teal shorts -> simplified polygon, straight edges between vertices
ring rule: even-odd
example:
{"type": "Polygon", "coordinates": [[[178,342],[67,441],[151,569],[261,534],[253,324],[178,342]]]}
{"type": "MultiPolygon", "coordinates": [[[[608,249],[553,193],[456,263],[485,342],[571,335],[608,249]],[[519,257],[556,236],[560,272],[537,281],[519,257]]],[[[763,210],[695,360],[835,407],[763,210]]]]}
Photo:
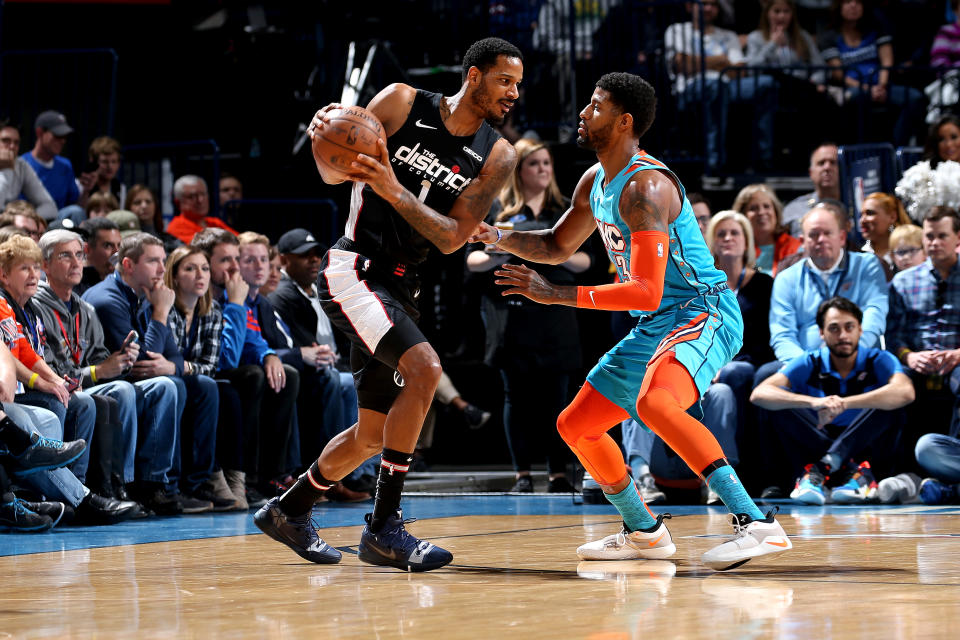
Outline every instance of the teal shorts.
{"type": "MultiPolygon", "coordinates": [[[[605,354],[587,376],[587,381],[605,397],[628,412],[630,416],[642,424],[636,410],[636,405],[648,364],[667,351],[672,351],[694,380],[701,397],[720,368],[729,362],[741,348],[743,336],[743,323],[738,303],[732,291],[725,288],[719,292],[693,298],[683,304],[674,304],[641,319],[630,333],[605,354]]],[[[702,418],[699,402],[690,411],[695,417],[702,418]]]]}

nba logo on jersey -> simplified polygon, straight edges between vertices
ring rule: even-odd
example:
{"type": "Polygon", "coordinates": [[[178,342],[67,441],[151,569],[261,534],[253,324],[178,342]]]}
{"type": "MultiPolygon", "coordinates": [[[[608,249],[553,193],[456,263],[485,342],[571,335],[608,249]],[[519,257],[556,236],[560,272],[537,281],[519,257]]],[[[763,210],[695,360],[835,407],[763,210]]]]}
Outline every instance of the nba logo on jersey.
{"type": "Polygon", "coordinates": [[[663,244],[661,243],[657,243],[657,257],[659,258],[663,257],[663,244]]]}

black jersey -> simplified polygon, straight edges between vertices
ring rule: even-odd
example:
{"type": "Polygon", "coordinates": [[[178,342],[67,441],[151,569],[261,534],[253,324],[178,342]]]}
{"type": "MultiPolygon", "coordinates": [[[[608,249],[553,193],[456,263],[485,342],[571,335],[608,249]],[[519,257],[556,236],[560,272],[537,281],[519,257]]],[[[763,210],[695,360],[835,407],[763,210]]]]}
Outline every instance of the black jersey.
{"type": "MultiPolygon", "coordinates": [[[[449,133],[441,119],[439,108],[442,94],[418,90],[410,112],[404,124],[387,141],[392,168],[399,182],[429,207],[441,214],[449,212],[457,198],[479,173],[497,140],[501,137],[487,122],[483,122],[475,134],[466,136],[455,136],[449,133]]],[[[394,208],[363,183],[354,183],[349,214],[344,236],[360,254],[383,256],[399,263],[414,265],[424,261],[432,244],[408,224],[394,208]]]]}

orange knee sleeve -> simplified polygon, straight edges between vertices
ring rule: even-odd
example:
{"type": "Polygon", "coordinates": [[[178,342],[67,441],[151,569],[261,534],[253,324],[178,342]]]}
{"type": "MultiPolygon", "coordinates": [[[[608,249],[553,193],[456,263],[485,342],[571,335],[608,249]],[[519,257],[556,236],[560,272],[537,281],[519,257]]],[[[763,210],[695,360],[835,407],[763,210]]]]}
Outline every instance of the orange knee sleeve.
{"type": "Polygon", "coordinates": [[[638,415],[648,427],[676,452],[695,473],[700,474],[712,463],[724,457],[722,449],[714,436],[703,424],[685,412],[698,399],[699,393],[692,377],[671,351],[667,352],[649,366],[636,406],[638,415]]]}
{"type": "Polygon", "coordinates": [[[614,485],[625,477],[626,469],[622,454],[617,444],[606,432],[615,425],[629,417],[628,413],[595,390],[589,383],[585,383],[570,405],[561,412],[557,424],[559,433],[586,469],[597,482],[604,485],[614,485]]]}

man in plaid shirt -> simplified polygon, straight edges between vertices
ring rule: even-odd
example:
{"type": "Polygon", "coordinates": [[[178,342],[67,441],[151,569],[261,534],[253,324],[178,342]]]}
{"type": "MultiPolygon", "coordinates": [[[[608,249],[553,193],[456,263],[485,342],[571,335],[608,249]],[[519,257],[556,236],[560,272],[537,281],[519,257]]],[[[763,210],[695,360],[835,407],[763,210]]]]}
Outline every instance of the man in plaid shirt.
{"type": "Polygon", "coordinates": [[[890,300],[886,336],[887,349],[894,353],[907,370],[917,391],[917,400],[912,406],[915,419],[908,420],[907,446],[910,452],[919,436],[927,432],[946,432],[949,423],[951,433],[956,434],[958,424],[956,395],[960,389],[960,318],[960,272],[957,249],[960,244],[960,213],[948,207],[935,207],[925,215],[923,223],[923,243],[927,258],[925,262],[895,275],[890,286],[890,300]]]}

